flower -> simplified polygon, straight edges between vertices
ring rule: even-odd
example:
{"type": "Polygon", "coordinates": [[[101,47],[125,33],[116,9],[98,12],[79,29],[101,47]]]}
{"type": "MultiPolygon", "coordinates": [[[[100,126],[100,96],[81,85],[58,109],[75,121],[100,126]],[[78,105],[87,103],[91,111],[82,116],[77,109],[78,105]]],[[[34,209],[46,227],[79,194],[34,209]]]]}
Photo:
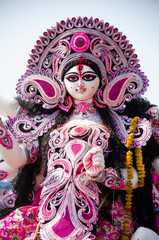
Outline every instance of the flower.
{"type": "Polygon", "coordinates": [[[86,112],[88,109],[88,104],[86,102],[82,102],[78,104],[78,109],[82,112],[86,112]]]}

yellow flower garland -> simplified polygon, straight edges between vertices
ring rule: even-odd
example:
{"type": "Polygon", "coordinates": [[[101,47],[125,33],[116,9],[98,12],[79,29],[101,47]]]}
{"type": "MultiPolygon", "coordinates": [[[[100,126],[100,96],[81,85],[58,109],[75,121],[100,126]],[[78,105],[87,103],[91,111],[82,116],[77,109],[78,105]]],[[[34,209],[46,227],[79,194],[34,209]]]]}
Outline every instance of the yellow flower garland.
{"type": "Polygon", "coordinates": [[[144,185],[144,179],[146,175],[145,166],[143,163],[142,149],[141,147],[139,148],[135,148],[136,163],[138,174],[138,185],[139,187],[143,187],[144,185]]]}
{"type": "MultiPolygon", "coordinates": [[[[133,152],[130,150],[132,147],[134,139],[134,133],[137,127],[137,122],[138,124],[139,117],[134,117],[130,125],[130,133],[127,140],[126,146],[129,150],[126,154],[126,163],[128,179],[126,186],[126,190],[125,201],[126,201],[125,206],[125,213],[124,226],[122,240],[129,240],[129,231],[131,220],[131,214],[133,190],[131,179],[133,179],[133,167],[132,169],[133,163],[133,152]]],[[[135,148],[135,153],[137,170],[138,174],[138,187],[143,187],[144,185],[145,171],[145,167],[143,163],[142,150],[141,146],[140,148],[135,148]]]]}

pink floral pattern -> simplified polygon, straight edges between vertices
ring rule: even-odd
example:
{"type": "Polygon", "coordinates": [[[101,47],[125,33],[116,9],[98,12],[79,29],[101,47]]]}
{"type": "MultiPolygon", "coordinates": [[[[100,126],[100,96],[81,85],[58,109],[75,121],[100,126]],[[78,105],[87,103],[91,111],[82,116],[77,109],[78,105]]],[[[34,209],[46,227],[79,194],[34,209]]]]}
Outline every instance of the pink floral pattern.
{"type": "Polygon", "coordinates": [[[38,223],[37,216],[38,211],[38,207],[36,206],[32,207],[28,206],[23,206],[25,207],[19,207],[21,208],[15,210],[9,215],[0,221],[0,239],[11,240],[23,240],[33,232],[35,231],[38,223]]]}
{"type": "Polygon", "coordinates": [[[153,198],[153,205],[155,213],[156,219],[158,231],[159,234],[159,176],[157,174],[153,173],[152,172],[153,186],[153,196],[152,194],[153,198]]]}
{"type": "MultiPolygon", "coordinates": [[[[120,200],[119,201],[115,201],[111,206],[111,213],[113,220],[113,222],[110,222],[104,218],[100,216],[100,214],[99,213],[98,225],[96,229],[96,239],[99,240],[120,240],[123,232],[124,222],[125,214],[124,210],[124,206],[120,200]]],[[[133,222],[131,219],[131,226],[130,224],[131,230],[131,235],[133,232],[133,222]]]]}

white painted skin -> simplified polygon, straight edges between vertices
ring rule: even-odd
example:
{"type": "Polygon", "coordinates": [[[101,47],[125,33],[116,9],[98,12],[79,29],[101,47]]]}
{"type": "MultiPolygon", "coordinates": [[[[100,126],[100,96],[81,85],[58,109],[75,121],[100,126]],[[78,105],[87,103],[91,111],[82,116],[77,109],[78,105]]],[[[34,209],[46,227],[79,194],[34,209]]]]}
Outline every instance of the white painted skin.
{"type": "MultiPolygon", "coordinates": [[[[89,66],[83,65],[78,65],[69,69],[69,71],[65,74],[64,78],[64,82],[67,90],[70,95],[72,96],[73,100],[73,101],[76,105],[82,101],[89,103],[93,102],[93,98],[95,94],[98,89],[100,80],[99,79],[99,78],[94,71],[89,66]]],[[[84,158],[83,159],[85,168],[88,175],[94,178],[98,176],[104,167],[104,157],[102,149],[98,148],[93,148],[87,152],[84,158]],[[92,160],[91,167],[90,169],[90,164],[86,163],[90,162],[90,158],[92,155],[92,160]],[[89,165],[89,170],[87,166],[88,166],[89,165]]],[[[135,169],[133,169],[134,171],[134,178],[131,180],[133,185],[133,189],[137,187],[138,178],[137,173],[135,169]]],[[[127,169],[122,169],[122,174],[124,178],[124,182],[126,183],[127,179],[127,169]]]]}
{"type": "Polygon", "coordinates": [[[13,145],[12,149],[10,149],[8,150],[7,148],[0,144],[0,154],[2,158],[11,168],[16,169],[26,164],[27,162],[27,157],[25,149],[25,146],[23,145],[20,146],[16,139],[14,137],[10,132],[9,134],[12,139],[13,145]]]}
{"type": "Polygon", "coordinates": [[[64,81],[66,88],[68,92],[72,97],[75,104],[77,104],[80,102],[84,102],[82,101],[89,103],[93,102],[93,97],[95,94],[99,86],[100,81],[98,76],[97,75],[89,66],[83,65],[82,65],[80,70],[79,71],[80,66],[78,65],[73,67],[65,74],[64,79],[64,81]]]}
{"type": "Polygon", "coordinates": [[[159,235],[158,235],[153,231],[147,228],[143,227],[139,227],[136,231],[131,238],[131,240],[159,240],[159,235]]]}
{"type": "Polygon", "coordinates": [[[159,175],[159,156],[157,156],[153,161],[154,173],[158,175],[159,175]]]}
{"type": "Polygon", "coordinates": [[[8,176],[4,179],[5,181],[8,180],[12,180],[17,174],[17,169],[15,169],[13,168],[4,161],[2,162],[0,162],[0,170],[8,173],[8,176]]]}
{"type": "MultiPolygon", "coordinates": [[[[105,165],[104,154],[103,156],[103,151],[100,146],[96,147],[95,147],[89,150],[83,158],[84,168],[85,166],[86,172],[90,177],[94,178],[99,176],[100,172],[104,169],[105,165]]],[[[133,168],[133,179],[131,179],[133,189],[134,188],[138,187],[137,186],[138,181],[138,177],[136,169],[133,168]]],[[[127,169],[125,168],[120,170],[122,171],[121,172],[125,186],[128,179],[127,169]]],[[[120,189],[122,190],[126,190],[126,187],[122,188],[120,189]]]]}
{"type": "Polygon", "coordinates": [[[17,100],[11,97],[5,96],[7,95],[0,94],[0,115],[6,118],[8,117],[8,116],[12,118],[16,116],[18,111],[18,106],[19,108],[18,102],[17,100]]]}
{"type": "MultiPolygon", "coordinates": [[[[2,118],[7,118],[8,116],[12,118],[14,118],[17,114],[19,106],[18,102],[16,99],[0,93],[0,116],[2,116],[2,118]]],[[[19,164],[17,165],[16,161],[19,159],[16,159],[17,154],[15,154],[15,158],[14,159],[14,155],[11,154],[11,157],[8,157],[8,155],[9,151],[8,151],[2,147],[1,156],[3,159],[3,156],[6,161],[0,163],[0,170],[4,171],[8,173],[8,176],[4,179],[6,180],[10,180],[14,178],[12,177],[15,177],[17,173],[17,168],[22,164],[19,164]],[[7,154],[3,153],[3,149],[6,153],[7,151],[7,154]],[[15,164],[14,162],[15,161],[15,164]]],[[[19,149],[20,153],[20,158],[22,153],[23,152],[19,148],[19,143],[18,145],[16,141],[17,150],[19,149]]],[[[20,160],[21,163],[24,162],[20,160]]],[[[25,158],[25,153],[24,156],[25,158]]],[[[25,161],[24,164],[26,163],[25,161]]]]}
{"type": "Polygon", "coordinates": [[[95,147],[91,149],[87,152],[83,158],[83,163],[86,170],[87,175],[89,175],[89,176],[94,178],[98,176],[103,169],[105,165],[104,160],[103,149],[102,151],[101,147],[97,146],[98,147],[95,147]]]}
{"type": "MultiPolygon", "coordinates": [[[[1,164],[2,168],[1,170],[8,172],[8,173],[15,172],[13,169],[16,169],[26,164],[27,162],[27,157],[24,144],[19,144],[19,143],[11,133],[7,130],[7,131],[11,138],[12,139],[13,145],[12,149],[7,149],[0,144],[0,154],[2,158],[7,164],[1,164]],[[9,164],[10,168],[8,166],[9,164]],[[6,165],[6,169],[5,167],[6,165]]],[[[4,95],[0,94],[0,115],[3,117],[7,117],[9,116],[13,118],[17,115],[18,110],[19,106],[17,100],[13,98],[8,97],[4,95]]],[[[38,146],[38,142],[36,141],[33,143],[37,146],[38,146]]]]}
{"type": "MultiPolygon", "coordinates": [[[[138,175],[136,169],[132,167],[133,169],[133,179],[131,179],[131,181],[133,189],[137,188],[138,179],[138,175]]],[[[123,177],[124,181],[125,185],[128,179],[128,177],[127,168],[123,168],[122,170],[121,168],[121,173],[123,177]]],[[[126,190],[126,187],[122,189],[122,190],[126,190]]]]}

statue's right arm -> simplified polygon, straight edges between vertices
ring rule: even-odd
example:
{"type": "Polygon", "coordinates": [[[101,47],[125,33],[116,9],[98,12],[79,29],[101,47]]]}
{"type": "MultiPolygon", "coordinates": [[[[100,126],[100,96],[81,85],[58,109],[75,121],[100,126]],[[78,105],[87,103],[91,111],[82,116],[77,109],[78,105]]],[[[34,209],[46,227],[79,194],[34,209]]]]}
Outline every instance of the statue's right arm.
{"type": "Polygon", "coordinates": [[[18,102],[15,98],[11,97],[5,95],[0,93],[0,115],[6,118],[6,117],[10,116],[12,118],[16,116],[18,111],[19,106],[18,102]]]}
{"type": "Polygon", "coordinates": [[[31,163],[34,156],[35,156],[34,151],[35,149],[35,153],[38,146],[38,140],[34,141],[34,143],[24,144],[19,144],[19,143],[12,134],[7,128],[0,118],[0,154],[3,160],[10,166],[15,169],[16,169],[28,163],[31,163]]]}

